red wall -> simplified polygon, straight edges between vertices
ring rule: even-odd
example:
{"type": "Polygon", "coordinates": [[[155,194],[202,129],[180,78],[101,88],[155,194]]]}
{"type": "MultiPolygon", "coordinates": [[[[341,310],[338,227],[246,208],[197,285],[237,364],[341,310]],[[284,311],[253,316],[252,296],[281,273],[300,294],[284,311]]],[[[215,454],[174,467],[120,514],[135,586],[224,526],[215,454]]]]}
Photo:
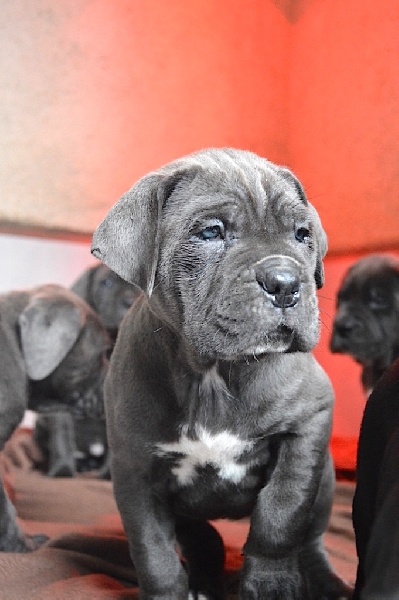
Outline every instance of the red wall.
{"type": "Polygon", "coordinates": [[[291,28],[289,70],[290,77],[289,92],[289,147],[292,166],[303,181],[310,196],[318,207],[329,235],[331,252],[338,253],[386,248],[399,248],[399,89],[399,4],[394,0],[385,0],[382,4],[369,0],[320,0],[313,2],[305,2],[303,12],[291,28]]]}

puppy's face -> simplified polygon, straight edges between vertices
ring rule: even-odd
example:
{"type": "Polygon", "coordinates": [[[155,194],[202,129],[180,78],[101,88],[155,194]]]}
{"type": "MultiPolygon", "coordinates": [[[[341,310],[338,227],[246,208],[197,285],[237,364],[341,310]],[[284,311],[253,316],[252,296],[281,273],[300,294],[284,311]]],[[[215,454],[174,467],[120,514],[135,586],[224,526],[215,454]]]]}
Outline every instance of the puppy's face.
{"type": "Polygon", "coordinates": [[[377,360],[383,368],[390,364],[394,347],[399,344],[399,262],[388,257],[372,255],[359,261],[348,271],[339,290],[337,298],[337,312],[334,320],[333,331],[330,346],[333,352],[348,354],[363,365],[370,365],[377,360]]]}
{"type": "Polygon", "coordinates": [[[139,292],[138,288],[128,283],[104,265],[100,265],[94,272],[91,298],[93,307],[100,316],[104,324],[107,329],[116,332],[120,324],[126,313],[133,303],[139,292]]]}
{"type": "MultiPolygon", "coordinates": [[[[322,285],[323,275],[321,259],[326,250],[326,239],[315,210],[309,205],[299,183],[290,172],[250,153],[231,150],[210,150],[187,157],[147,177],[147,193],[144,201],[142,188],[144,180],[132,189],[113,209],[95,234],[93,245],[95,254],[123,277],[138,284],[140,277],[152,295],[151,302],[154,310],[178,332],[182,332],[188,345],[203,357],[234,359],[247,355],[256,356],[271,352],[308,351],[317,343],[319,330],[316,287],[322,285]],[[133,207],[139,201],[153,203],[141,231],[148,230],[148,218],[156,222],[150,239],[156,240],[151,256],[151,268],[144,274],[143,257],[130,275],[126,243],[119,235],[121,252],[117,257],[111,247],[115,234],[124,228],[124,235],[134,235],[133,207]],[[159,209],[154,206],[154,187],[159,209]]],[[[137,252],[137,243],[129,252],[137,252]]]]}

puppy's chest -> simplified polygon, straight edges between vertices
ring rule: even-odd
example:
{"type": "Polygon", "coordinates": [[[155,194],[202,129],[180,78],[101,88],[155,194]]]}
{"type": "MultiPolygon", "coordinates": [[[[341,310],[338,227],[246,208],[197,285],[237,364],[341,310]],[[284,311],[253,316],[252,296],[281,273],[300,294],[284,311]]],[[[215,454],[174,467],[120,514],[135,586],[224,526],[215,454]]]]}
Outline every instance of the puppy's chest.
{"type": "Polygon", "coordinates": [[[194,431],[188,432],[188,426],[182,426],[178,440],[170,442],[161,442],[156,445],[156,454],[166,459],[179,487],[195,485],[196,481],[208,476],[213,479],[219,479],[223,482],[237,484],[249,483],[248,478],[252,476],[257,467],[268,463],[270,456],[269,444],[266,440],[257,442],[245,439],[237,434],[227,430],[212,432],[201,425],[196,425],[194,431]]]}

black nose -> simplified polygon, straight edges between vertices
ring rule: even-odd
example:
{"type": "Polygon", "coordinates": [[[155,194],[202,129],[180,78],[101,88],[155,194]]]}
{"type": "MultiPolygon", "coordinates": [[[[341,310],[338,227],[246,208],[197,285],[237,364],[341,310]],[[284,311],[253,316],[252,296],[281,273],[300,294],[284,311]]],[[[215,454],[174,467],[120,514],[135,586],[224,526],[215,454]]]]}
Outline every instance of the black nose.
{"type": "Polygon", "coordinates": [[[296,305],[300,296],[300,279],[298,270],[293,266],[289,265],[285,266],[269,266],[261,264],[256,271],[256,278],[259,285],[268,296],[275,307],[282,308],[288,308],[296,305]]]}
{"type": "Polygon", "coordinates": [[[134,301],[136,296],[132,293],[127,293],[129,294],[125,294],[122,299],[122,303],[124,308],[129,309],[132,305],[134,301]]]}
{"type": "Polygon", "coordinates": [[[335,320],[334,325],[334,332],[343,338],[347,338],[351,336],[354,331],[359,328],[361,324],[359,320],[352,316],[347,316],[347,317],[335,320]]]}

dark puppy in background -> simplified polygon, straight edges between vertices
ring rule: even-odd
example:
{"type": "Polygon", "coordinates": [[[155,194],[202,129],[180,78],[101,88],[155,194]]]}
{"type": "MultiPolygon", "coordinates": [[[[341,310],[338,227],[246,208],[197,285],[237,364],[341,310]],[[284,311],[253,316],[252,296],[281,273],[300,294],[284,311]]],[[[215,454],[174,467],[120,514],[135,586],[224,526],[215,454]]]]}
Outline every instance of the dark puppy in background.
{"type": "Polygon", "coordinates": [[[97,313],[100,317],[110,336],[114,345],[116,338],[119,326],[127,311],[141,292],[139,288],[125,281],[105,265],[100,263],[85,270],[71,287],[71,290],[86,301],[97,313]]]}
{"type": "Polygon", "coordinates": [[[383,255],[370,255],[356,262],[347,272],[339,289],[337,299],[337,311],[334,321],[330,347],[332,352],[351,355],[362,366],[362,383],[365,391],[370,392],[386,369],[399,355],[399,259],[383,255]]]}
{"type": "Polygon", "coordinates": [[[357,464],[357,483],[353,505],[353,519],[359,562],[354,599],[371,600],[397,600],[399,596],[399,359],[381,376],[366,404],[360,431],[357,464]]]}
{"type": "MultiPolygon", "coordinates": [[[[97,315],[87,304],[67,289],[52,284],[28,290],[13,292],[0,296],[0,346],[2,370],[0,377],[1,410],[0,421],[0,451],[20,422],[26,409],[38,411],[70,410],[80,398],[98,388],[98,381],[104,378],[107,363],[105,355],[110,343],[108,335],[97,315]]],[[[14,510],[0,481],[0,551],[26,551],[36,548],[38,539],[24,536],[17,524],[14,510]]],[[[53,456],[53,467],[57,470],[65,467],[64,463],[57,465],[57,450],[53,456]]],[[[65,449],[61,448],[60,462],[65,460],[65,449]]]]}
{"type": "MultiPolygon", "coordinates": [[[[104,409],[102,399],[103,393],[101,388],[80,398],[70,413],[40,415],[37,421],[34,434],[35,440],[47,461],[41,466],[49,476],[73,476],[75,472],[97,471],[99,478],[110,478],[104,409]],[[55,452],[59,454],[62,448],[67,453],[73,446],[74,458],[70,457],[69,462],[73,462],[75,468],[61,470],[52,468],[48,469],[48,465],[53,463],[52,457],[55,452]],[[72,440],[68,445],[67,440],[72,440]]],[[[71,286],[71,290],[85,301],[100,317],[111,339],[110,352],[115,342],[119,326],[127,311],[141,292],[138,288],[125,281],[105,265],[100,263],[86,269],[71,286]]],[[[67,455],[64,462],[68,461],[67,455]]]]}
{"type": "Polygon", "coordinates": [[[331,429],[333,394],[329,379],[310,353],[320,337],[316,290],[323,285],[322,258],[326,251],[326,238],[315,209],[309,204],[299,182],[288,169],[280,168],[250,152],[226,149],[203,151],[174,162],[143,178],[113,207],[93,237],[93,253],[126,280],[141,287],[147,293],[133,306],[121,325],[105,386],[105,400],[115,496],[124,522],[143,600],[224,599],[225,595],[223,575],[224,544],[207,519],[251,517],[240,590],[241,600],[348,598],[351,593],[332,571],[320,541],[329,519],[334,481],[328,446],[331,429]],[[175,548],[176,539],[185,561],[184,568],[175,548]]]}

